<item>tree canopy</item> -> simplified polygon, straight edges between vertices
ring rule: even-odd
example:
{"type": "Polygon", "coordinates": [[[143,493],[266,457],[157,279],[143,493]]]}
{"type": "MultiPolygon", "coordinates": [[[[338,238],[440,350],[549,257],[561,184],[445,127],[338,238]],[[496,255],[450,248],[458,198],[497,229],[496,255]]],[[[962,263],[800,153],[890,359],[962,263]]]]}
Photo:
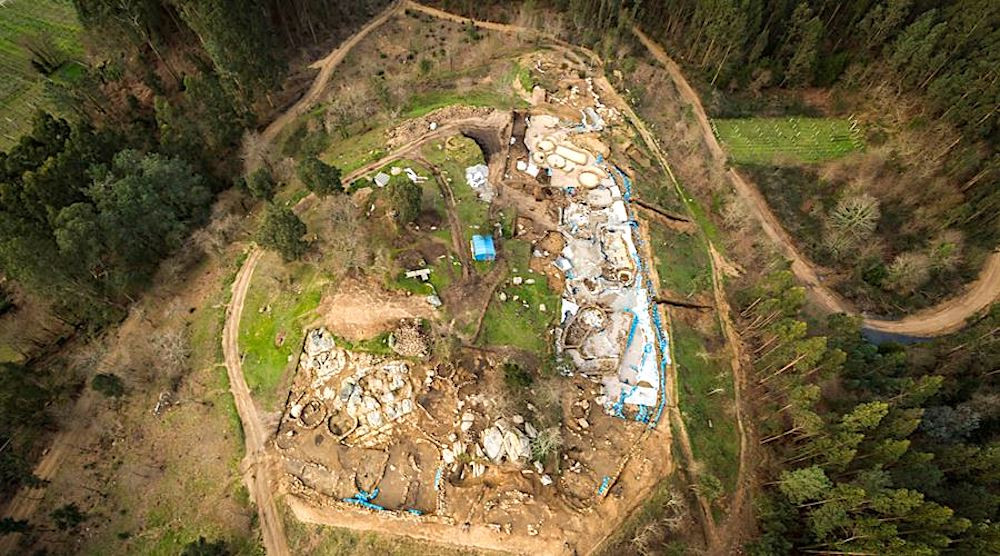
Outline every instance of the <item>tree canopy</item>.
{"type": "Polygon", "coordinates": [[[308,244],[302,237],[306,232],[306,226],[290,208],[271,204],[267,208],[261,225],[257,234],[257,241],[264,247],[278,252],[286,262],[300,258],[306,251],[308,244]]]}
{"type": "Polygon", "coordinates": [[[314,156],[303,158],[297,165],[297,174],[307,189],[321,196],[343,192],[341,180],[341,172],[338,168],[328,165],[314,156]]]}

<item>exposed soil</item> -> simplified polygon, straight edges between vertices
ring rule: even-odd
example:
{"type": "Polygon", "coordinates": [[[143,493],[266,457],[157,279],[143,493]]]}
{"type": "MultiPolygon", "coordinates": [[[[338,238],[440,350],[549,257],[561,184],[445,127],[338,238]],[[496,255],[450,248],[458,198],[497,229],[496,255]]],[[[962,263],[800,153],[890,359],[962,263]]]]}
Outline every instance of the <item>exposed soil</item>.
{"type": "Polygon", "coordinates": [[[317,310],[321,316],[310,328],[324,326],[337,335],[351,341],[367,339],[390,330],[401,320],[407,318],[434,318],[435,311],[422,296],[386,291],[378,285],[362,283],[356,280],[350,280],[341,284],[334,293],[326,296],[322,299],[317,310]]]}

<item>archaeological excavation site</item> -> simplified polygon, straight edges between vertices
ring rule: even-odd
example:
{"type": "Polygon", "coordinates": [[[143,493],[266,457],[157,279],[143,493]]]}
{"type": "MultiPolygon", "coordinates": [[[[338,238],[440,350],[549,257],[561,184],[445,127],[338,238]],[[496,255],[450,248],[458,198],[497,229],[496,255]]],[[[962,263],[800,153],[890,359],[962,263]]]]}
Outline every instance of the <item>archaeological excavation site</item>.
{"type": "MultiPolygon", "coordinates": [[[[384,526],[417,537],[439,538],[452,528],[463,544],[514,549],[543,546],[546,554],[589,549],[601,541],[673,466],[669,428],[664,414],[672,396],[669,375],[672,357],[666,313],[657,306],[656,277],[643,224],[633,204],[632,133],[623,114],[603,102],[600,82],[581,75],[585,64],[573,53],[535,53],[520,61],[548,74],[557,87],[523,92],[531,104],[515,110],[481,109],[435,111],[388,135],[394,144],[420,143],[406,154],[358,174],[349,188],[371,217],[379,215],[379,191],[406,180],[424,190],[425,202],[396,260],[409,303],[424,307],[415,318],[386,319],[378,350],[352,337],[338,317],[360,301],[343,299],[329,306],[326,320],[306,333],[275,438],[285,487],[297,516],[304,521],[376,529],[384,526]]],[[[382,303],[350,309],[378,315],[382,303]]]]}

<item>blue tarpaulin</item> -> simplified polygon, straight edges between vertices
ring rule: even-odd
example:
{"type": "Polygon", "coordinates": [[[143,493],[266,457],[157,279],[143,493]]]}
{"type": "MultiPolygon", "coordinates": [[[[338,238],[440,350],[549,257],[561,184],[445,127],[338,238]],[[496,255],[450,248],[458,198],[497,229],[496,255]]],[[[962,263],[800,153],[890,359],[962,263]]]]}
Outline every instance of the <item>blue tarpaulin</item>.
{"type": "Polygon", "coordinates": [[[342,499],[345,502],[355,504],[370,509],[380,511],[385,511],[385,508],[371,502],[379,495],[379,488],[376,487],[371,493],[360,489],[358,493],[351,497],[342,499]]]}
{"type": "Polygon", "coordinates": [[[474,259],[478,261],[490,261],[495,259],[496,255],[494,244],[493,237],[488,235],[476,235],[472,237],[471,248],[474,259]]]}

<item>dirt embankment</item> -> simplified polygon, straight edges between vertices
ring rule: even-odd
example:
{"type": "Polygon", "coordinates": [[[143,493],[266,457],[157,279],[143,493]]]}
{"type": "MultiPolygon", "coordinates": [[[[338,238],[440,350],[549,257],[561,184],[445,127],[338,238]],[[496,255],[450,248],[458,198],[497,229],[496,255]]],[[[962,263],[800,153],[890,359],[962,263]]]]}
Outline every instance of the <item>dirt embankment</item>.
{"type": "MultiPolygon", "coordinates": [[[[962,328],[967,320],[986,308],[1000,297],[1000,252],[994,252],[988,258],[978,278],[959,295],[930,308],[919,311],[900,320],[890,320],[864,317],[865,328],[906,336],[931,337],[944,335],[962,328]]],[[[856,309],[840,295],[823,285],[816,265],[799,251],[758,189],[734,169],[729,169],[727,174],[735,190],[749,206],[765,233],[791,262],[791,270],[805,286],[812,301],[826,312],[856,313],[856,309]]],[[[671,76],[684,100],[692,107],[706,146],[720,167],[726,164],[725,153],[715,137],[700,98],[684,77],[679,67],[662,48],[635,26],[634,34],[657,61],[661,63],[671,76]]]]}

